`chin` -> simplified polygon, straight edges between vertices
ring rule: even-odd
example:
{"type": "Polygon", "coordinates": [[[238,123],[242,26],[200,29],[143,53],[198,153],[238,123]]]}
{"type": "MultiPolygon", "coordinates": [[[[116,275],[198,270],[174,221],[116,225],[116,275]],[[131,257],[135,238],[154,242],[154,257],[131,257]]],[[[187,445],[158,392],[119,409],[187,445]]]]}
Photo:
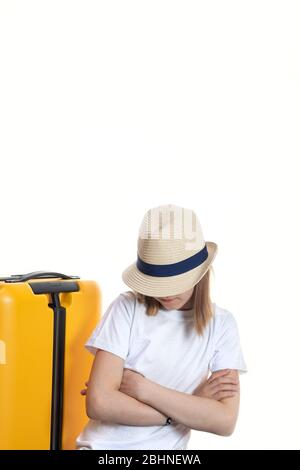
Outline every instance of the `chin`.
{"type": "Polygon", "coordinates": [[[162,304],[164,308],[166,308],[168,310],[174,310],[179,309],[183,306],[180,304],[172,303],[171,305],[171,302],[168,306],[168,304],[162,304]]]}

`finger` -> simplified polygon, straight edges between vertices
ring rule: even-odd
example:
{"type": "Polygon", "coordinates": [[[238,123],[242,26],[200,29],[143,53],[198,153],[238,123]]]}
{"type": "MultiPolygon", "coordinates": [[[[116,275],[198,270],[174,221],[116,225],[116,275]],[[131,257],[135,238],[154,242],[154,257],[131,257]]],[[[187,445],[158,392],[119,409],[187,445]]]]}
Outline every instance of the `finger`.
{"type": "Polygon", "coordinates": [[[239,386],[230,384],[221,384],[214,387],[211,389],[211,393],[214,394],[219,392],[226,391],[238,392],[239,390],[239,386]]]}
{"type": "Polygon", "coordinates": [[[218,384],[227,383],[237,384],[239,383],[239,379],[235,377],[233,377],[229,375],[224,375],[222,376],[216,377],[209,382],[209,383],[214,385],[218,384]]]}
{"type": "Polygon", "coordinates": [[[219,401],[220,400],[226,398],[233,397],[237,395],[237,393],[225,391],[226,392],[221,392],[214,395],[213,398],[219,401]]]}
{"type": "Polygon", "coordinates": [[[224,376],[225,376],[230,373],[230,369],[223,369],[225,370],[220,370],[212,373],[212,375],[208,378],[207,382],[209,383],[211,382],[217,378],[224,376]]]}
{"type": "Polygon", "coordinates": [[[229,386],[233,388],[239,388],[240,385],[239,382],[233,382],[229,380],[223,381],[214,381],[208,385],[211,388],[209,389],[214,389],[216,388],[221,389],[225,387],[229,386]]]}
{"type": "Polygon", "coordinates": [[[220,387],[221,388],[224,386],[229,386],[227,385],[234,387],[238,387],[240,386],[239,382],[235,382],[231,380],[227,379],[228,380],[223,379],[225,380],[218,380],[214,381],[210,384],[209,385],[210,388],[220,387]]]}

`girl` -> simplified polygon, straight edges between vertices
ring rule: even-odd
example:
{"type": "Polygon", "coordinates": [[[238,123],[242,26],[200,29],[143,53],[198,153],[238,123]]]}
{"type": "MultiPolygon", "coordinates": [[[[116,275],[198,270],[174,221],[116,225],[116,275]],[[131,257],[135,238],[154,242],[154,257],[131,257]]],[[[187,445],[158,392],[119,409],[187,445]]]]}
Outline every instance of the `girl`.
{"type": "Polygon", "coordinates": [[[232,313],[211,302],[209,281],[213,261],[217,253],[217,245],[213,242],[205,241],[197,215],[192,210],[169,204],[151,209],[145,215],[139,230],[137,260],[122,273],[123,280],[131,290],[121,293],[110,305],[85,345],[88,350],[95,355],[87,389],[81,392],[86,395],[86,411],[90,420],[76,440],[77,449],[186,449],[192,429],[209,432],[225,436],[232,434],[237,419],[239,406],[239,373],[247,371],[240,343],[237,323],[232,313]]]}

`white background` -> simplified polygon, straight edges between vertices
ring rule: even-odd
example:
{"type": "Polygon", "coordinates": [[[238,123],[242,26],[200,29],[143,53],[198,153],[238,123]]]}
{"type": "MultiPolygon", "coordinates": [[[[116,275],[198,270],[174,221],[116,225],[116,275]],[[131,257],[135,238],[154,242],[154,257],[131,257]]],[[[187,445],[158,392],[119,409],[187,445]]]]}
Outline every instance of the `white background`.
{"type": "Polygon", "coordinates": [[[299,347],[300,339],[299,300],[299,200],[300,50],[300,7],[297,1],[256,0],[248,1],[155,1],[63,1],[2,1],[0,5],[0,131],[1,276],[44,269],[59,271],[98,281],[103,293],[103,310],[120,291],[127,290],[120,273],[135,260],[139,224],[148,208],[170,203],[194,209],[197,213],[206,239],[217,242],[219,251],[214,263],[213,300],[234,314],[238,322],[242,345],[249,372],[241,377],[241,406],[238,424],[232,437],[224,437],[193,431],[189,447],[193,449],[237,448],[299,448],[299,347]]]}

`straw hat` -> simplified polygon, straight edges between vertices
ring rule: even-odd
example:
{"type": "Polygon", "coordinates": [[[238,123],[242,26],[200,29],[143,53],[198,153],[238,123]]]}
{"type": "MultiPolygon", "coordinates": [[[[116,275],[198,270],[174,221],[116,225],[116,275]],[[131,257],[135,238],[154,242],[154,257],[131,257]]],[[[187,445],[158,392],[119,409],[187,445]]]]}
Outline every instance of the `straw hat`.
{"type": "Polygon", "coordinates": [[[190,289],[201,280],[209,268],[217,253],[218,247],[216,243],[204,240],[202,229],[196,214],[193,210],[169,204],[149,209],[145,215],[140,226],[138,241],[137,260],[123,271],[122,276],[124,283],[132,289],[147,296],[160,297],[171,296],[182,293],[190,289]]]}

